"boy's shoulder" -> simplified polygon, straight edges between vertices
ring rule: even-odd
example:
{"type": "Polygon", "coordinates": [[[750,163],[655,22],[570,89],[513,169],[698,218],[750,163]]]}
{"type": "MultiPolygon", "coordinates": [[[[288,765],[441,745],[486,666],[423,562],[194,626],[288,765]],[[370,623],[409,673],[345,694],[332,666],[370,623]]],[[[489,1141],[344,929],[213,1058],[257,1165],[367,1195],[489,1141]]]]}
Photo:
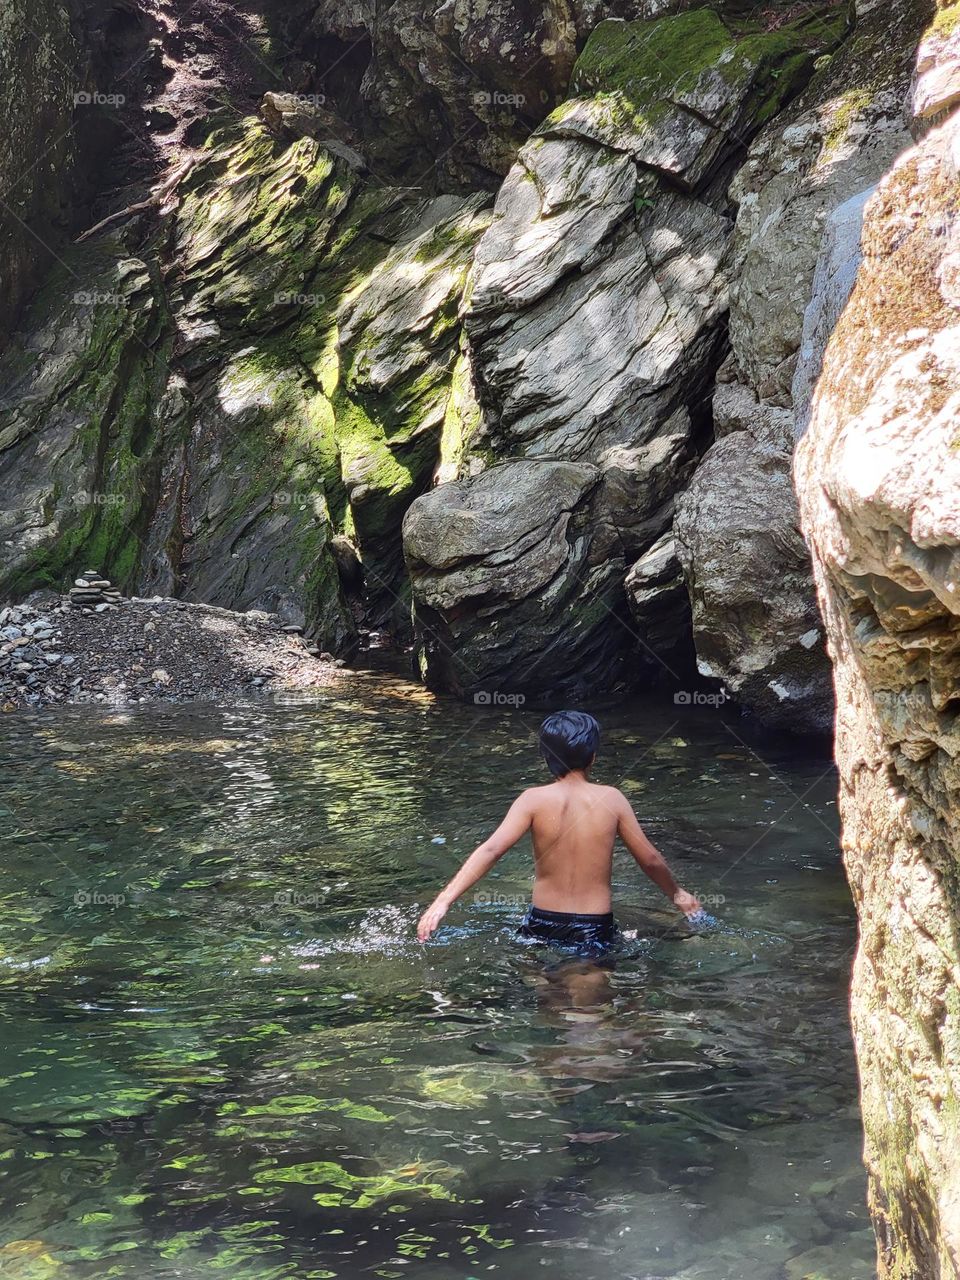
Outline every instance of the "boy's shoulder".
{"type": "Polygon", "coordinates": [[[529,787],[520,793],[519,799],[534,802],[555,790],[555,783],[546,783],[548,784],[537,785],[529,787]]]}
{"type": "Polygon", "coordinates": [[[625,805],[629,804],[624,793],[615,786],[600,784],[591,784],[598,796],[612,807],[621,808],[625,805]]]}
{"type": "MultiPolygon", "coordinates": [[[[519,799],[535,807],[539,803],[549,802],[552,798],[558,795],[558,787],[556,781],[526,788],[521,794],[519,799]]],[[[590,792],[599,800],[612,807],[621,807],[629,803],[622,791],[615,787],[603,784],[589,783],[590,792]]]]}

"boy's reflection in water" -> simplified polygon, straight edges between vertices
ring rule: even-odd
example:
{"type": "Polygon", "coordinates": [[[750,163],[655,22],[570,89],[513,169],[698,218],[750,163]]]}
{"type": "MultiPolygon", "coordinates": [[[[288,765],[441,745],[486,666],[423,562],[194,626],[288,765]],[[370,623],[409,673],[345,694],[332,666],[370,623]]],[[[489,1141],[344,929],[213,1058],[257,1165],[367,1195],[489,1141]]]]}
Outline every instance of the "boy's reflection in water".
{"type": "Polygon", "coordinates": [[[566,1010],[598,1010],[598,1020],[603,1006],[612,1004],[614,990],[611,981],[612,960],[605,958],[573,957],[544,966],[538,979],[534,978],[541,1010],[562,1013],[566,1010]]]}

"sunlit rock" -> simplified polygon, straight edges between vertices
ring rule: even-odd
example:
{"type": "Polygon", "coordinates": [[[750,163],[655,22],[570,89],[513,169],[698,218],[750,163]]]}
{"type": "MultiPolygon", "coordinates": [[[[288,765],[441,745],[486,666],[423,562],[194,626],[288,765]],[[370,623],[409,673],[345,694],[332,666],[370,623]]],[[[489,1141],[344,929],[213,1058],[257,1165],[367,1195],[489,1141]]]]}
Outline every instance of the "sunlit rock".
{"type": "Polygon", "coordinates": [[[854,970],[852,1010],[860,1067],[871,1201],[882,1277],[949,1275],[960,1271],[960,1048],[957,856],[958,737],[956,723],[960,519],[957,423],[960,412],[960,302],[954,284],[960,225],[956,202],[960,116],[954,114],[897,162],[867,203],[862,234],[863,260],[852,296],[829,341],[804,440],[797,446],[796,477],[804,532],[810,545],[837,685],[837,751],[845,859],[860,917],[860,943],[854,970]]]}
{"type": "MultiPolygon", "coordinates": [[[[643,658],[623,666],[629,650],[642,650],[643,618],[628,626],[624,576],[670,527],[675,497],[690,476],[708,424],[710,383],[723,354],[729,282],[724,265],[731,227],[708,183],[811,70],[816,48],[829,47],[843,34],[842,15],[819,16],[814,39],[804,20],[764,32],[724,23],[713,12],[701,10],[648,22],[604,22],[591,36],[574,72],[571,98],[548,117],[521,151],[497,198],[490,226],[479,241],[462,315],[481,417],[463,452],[461,485],[444,487],[418,502],[407,524],[407,551],[427,679],[464,693],[495,676],[514,689],[547,690],[552,674],[560,688],[575,679],[570,656],[588,648],[575,687],[609,687],[626,678],[644,678],[643,658]],[[579,518],[587,575],[572,599],[567,589],[547,607],[550,657],[533,668],[527,659],[543,642],[542,572],[536,568],[525,591],[501,593],[493,610],[472,578],[427,543],[443,512],[452,525],[461,517],[472,485],[485,507],[488,482],[476,470],[508,458],[498,477],[514,477],[517,458],[572,461],[597,469],[597,490],[579,518]],[[436,603],[442,595],[445,612],[437,643],[436,603]],[[437,522],[427,525],[418,513],[427,509],[437,522]]],[[[641,591],[633,603],[649,602],[652,628],[658,605],[641,591]]]]}

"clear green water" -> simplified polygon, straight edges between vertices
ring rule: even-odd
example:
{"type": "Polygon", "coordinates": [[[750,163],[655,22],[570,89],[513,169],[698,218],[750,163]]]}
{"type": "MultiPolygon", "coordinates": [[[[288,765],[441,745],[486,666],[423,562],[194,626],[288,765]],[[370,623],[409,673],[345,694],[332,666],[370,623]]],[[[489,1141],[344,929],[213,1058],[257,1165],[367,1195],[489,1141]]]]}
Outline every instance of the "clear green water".
{"type": "Polygon", "coordinates": [[[529,891],[529,855],[516,850],[425,950],[411,939],[417,908],[498,819],[517,788],[541,780],[532,744],[538,716],[442,705],[387,679],[369,679],[308,706],[193,707],[0,719],[2,774],[0,1185],[0,1275],[32,1280],[88,1278],[477,1277],[524,1280],[541,1273],[581,1280],[800,1280],[854,1280],[871,1274],[854,1072],[844,1004],[855,922],[834,847],[834,779],[824,762],[759,739],[745,746],[743,726],[708,710],[637,705],[608,713],[600,779],[622,784],[687,887],[724,898],[716,930],[689,938],[625,857],[615,876],[620,922],[641,934],[609,972],[556,962],[512,942],[513,898],[529,891]]]}

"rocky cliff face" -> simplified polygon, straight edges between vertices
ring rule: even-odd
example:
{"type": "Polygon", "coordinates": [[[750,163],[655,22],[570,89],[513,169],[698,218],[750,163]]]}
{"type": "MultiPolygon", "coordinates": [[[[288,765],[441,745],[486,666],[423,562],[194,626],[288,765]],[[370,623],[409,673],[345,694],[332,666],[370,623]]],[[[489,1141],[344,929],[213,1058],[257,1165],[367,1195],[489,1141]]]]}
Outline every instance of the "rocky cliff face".
{"type": "MultiPolygon", "coordinates": [[[[901,1280],[960,1275],[960,962],[957,806],[957,650],[960,633],[957,561],[960,527],[957,426],[960,409],[960,123],[956,47],[960,7],[944,7],[923,44],[908,116],[922,141],[901,157],[863,204],[862,260],[852,294],[829,340],[796,467],[803,526],[810,544],[835,671],[845,859],[861,919],[861,938],[854,971],[852,1009],[862,1080],[871,1205],[878,1236],[881,1276],[901,1280]]],[[[817,281],[828,313],[833,309],[835,237],[817,281]]]]}
{"type": "Polygon", "coordinates": [[[0,13],[0,105],[6,125],[0,143],[0,177],[5,199],[0,211],[0,277],[4,283],[0,303],[0,333],[6,333],[35,282],[40,269],[53,261],[45,243],[57,236],[64,220],[64,189],[69,183],[73,151],[71,124],[79,81],[80,55],[73,38],[66,10],[53,0],[11,0],[0,13]]]}
{"type": "Polygon", "coordinates": [[[218,132],[166,196],[157,222],[110,231],[68,253],[0,364],[0,444],[4,459],[3,582],[14,591],[61,581],[84,562],[94,562],[123,585],[243,608],[270,608],[292,622],[305,620],[326,647],[344,649],[354,627],[341,584],[332,540],[364,544],[372,593],[387,607],[397,589],[399,526],[405,499],[427,486],[441,454],[457,348],[456,308],[472,246],[485,225],[481,200],[364,187],[347,161],[310,138],[275,137],[254,120],[218,132]]]}
{"type": "MultiPolygon", "coordinates": [[[[18,596],[95,564],[124,587],[237,608],[274,609],[336,652],[349,652],[360,628],[385,626],[406,637],[414,598],[421,669],[430,684],[466,696],[489,689],[562,697],[662,680],[677,689],[702,676],[724,682],[745,709],[787,729],[825,731],[832,703],[819,619],[789,483],[793,378],[820,240],[832,210],[878,177],[908,141],[900,113],[926,5],[909,0],[863,14],[851,34],[849,5],[645,0],[373,5],[277,0],[243,7],[200,0],[182,20],[118,0],[73,0],[68,30],[51,10],[49,48],[67,40],[87,95],[125,102],[96,108],[128,185],[77,199],[40,238],[56,257],[0,360],[0,589],[18,596]]],[[[8,241],[14,311],[43,270],[19,242],[8,241]]],[[[65,154],[91,154],[81,132],[64,83],[65,154]]],[[[33,132],[54,127],[46,97],[20,113],[33,132]]],[[[0,48],[24,75],[37,51],[10,37],[0,48]]],[[[34,199],[49,203],[61,192],[37,170],[34,199]]]]}
{"type": "MultiPolygon", "coordinates": [[[[731,279],[730,356],[720,372],[712,399],[715,442],[679,502],[676,529],[692,603],[695,640],[702,673],[721,679],[738,700],[770,723],[813,732],[829,732],[834,704],[822,632],[790,481],[797,412],[794,394],[804,315],[827,222],[835,210],[875,181],[911,141],[901,110],[913,70],[914,50],[930,8],[913,0],[898,0],[866,14],[840,51],[825,65],[798,100],[759,135],[729,189],[738,213],[727,266],[731,279]]],[[[808,361],[802,376],[816,376],[808,361]]]]}

